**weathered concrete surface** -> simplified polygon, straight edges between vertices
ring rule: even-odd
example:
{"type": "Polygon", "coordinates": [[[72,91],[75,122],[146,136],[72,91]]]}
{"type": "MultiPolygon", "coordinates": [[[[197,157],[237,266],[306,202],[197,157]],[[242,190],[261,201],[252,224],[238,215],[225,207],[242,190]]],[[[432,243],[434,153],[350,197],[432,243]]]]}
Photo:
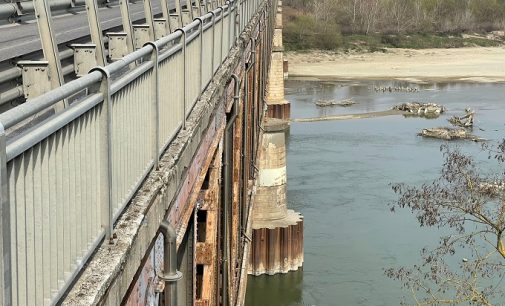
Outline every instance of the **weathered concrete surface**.
{"type": "Polygon", "coordinates": [[[252,235],[252,244],[249,256],[248,274],[255,275],[285,273],[296,270],[303,265],[303,217],[298,213],[292,210],[288,210],[286,187],[287,183],[286,164],[286,132],[289,128],[290,104],[284,97],[284,68],[282,34],[282,7],[280,1],[275,20],[276,26],[273,36],[273,42],[270,67],[266,92],[267,116],[264,121],[258,160],[258,184],[253,212],[252,235]]]}
{"type": "Polygon", "coordinates": [[[255,208],[253,212],[253,229],[257,220],[271,220],[282,219],[287,216],[286,180],[286,156],[285,135],[283,127],[285,123],[280,123],[281,120],[270,120],[266,119],[264,126],[265,131],[263,134],[259,155],[258,170],[258,187],[255,202],[255,208]]]}
{"type": "Polygon", "coordinates": [[[248,274],[255,275],[285,273],[296,270],[303,265],[303,217],[299,213],[287,209],[286,174],[286,160],[285,131],[288,126],[288,121],[270,118],[266,118],[265,121],[261,147],[259,153],[259,164],[258,186],[255,199],[255,206],[253,212],[253,225],[252,248],[249,258],[248,274]]]}
{"type": "Polygon", "coordinates": [[[268,80],[266,100],[268,111],[268,116],[272,118],[286,119],[290,118],[290,103],[284,98],[284,50],[282,38],[282,7],[279,6],[277,11],[275,23],[276,23],[273,36],[273,41],[271,57],[271,63],[268,80]]]}
{"type": "MultiPolygon", "coordinates": [[[[115,226],[116,242],[113,246],[103,242],[62,303],[64,305],[120,305],[128,291],[133,280],[153,245],[152,241],[157,237],[159,224],[166,216],[169,210],[168,218],[181,236],[185,231],[185,222],[192,207],[186,205],[196,182],[198,175],[204,166],[204,159],[209,155],[212,141],[219,138],[225,119],[225,104],[230,101],[230,93],[233,89],[228,86],[231,73],[237,70],[237,65],[242,61],[252,30],[257,27],[260,14],[257,14],[246,29],[241,35],[237,45],[231,50],[229,55],[195,106],[187,121],[187,128],[179,132],[176,138],[166,151],[159,165],[159,170],[151,172],[115,226]]],[[[181,237],[177,240],[180,244],[181,237]]]]}

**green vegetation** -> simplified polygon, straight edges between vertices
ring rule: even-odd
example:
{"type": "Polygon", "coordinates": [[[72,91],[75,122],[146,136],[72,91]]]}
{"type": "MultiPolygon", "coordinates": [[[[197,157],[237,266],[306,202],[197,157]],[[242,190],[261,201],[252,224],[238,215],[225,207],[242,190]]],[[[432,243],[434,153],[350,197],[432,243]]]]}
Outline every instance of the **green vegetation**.
{"type": "Polygon", "coordinates": [[[341,32],[339,27],[336,23],[330,24],[324,24],[318,21],[311,15],[296,16],[293,22],[288,22],[284,28],[284,41],[288,49],[292,49],[296,50],[313,48],[325,50],[330,50],[342,46],[343,42],[341,32]]]}
{"type": "Polygon", "coordinates": [[[460,36],[453,36],[437,34],[412,34],[408,35],[382,34],[363,35],[355,34],[343,36],[343,44],[337,47],[346,50],[355,50],[375,52],[384,50],[386,48],[405,48],[414,49],[437,48],[455,48],[477,46],[488,47],[499,46],[503,44],[503,41],[474,37],[464,38],[460,36]]]}
{"type": "Polygon", "coordinates": [[[346,50],[380,51],[385,48],[454,48],[470,46],[498,46],[503,44],[505,39],[503,32],[505,25],[505,0],[285,0],[284,17],[284,42],[288,50],[320,49],[325,50],[341,49],[346,50]],[[496,35],[490,36],[485,35],[493,31],[496,35]],[[475,35],[463,35],[470,32],[475,35]]]}

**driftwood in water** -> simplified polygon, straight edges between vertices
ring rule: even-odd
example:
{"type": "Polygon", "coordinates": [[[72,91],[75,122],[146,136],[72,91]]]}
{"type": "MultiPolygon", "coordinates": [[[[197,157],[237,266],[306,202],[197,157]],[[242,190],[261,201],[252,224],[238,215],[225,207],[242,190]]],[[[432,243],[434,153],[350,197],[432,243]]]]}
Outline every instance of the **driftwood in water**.
{"type": "Polygon", "coordinates": [[[425,137],[441,139],[446,140],[450,140],[465,139],[475,141],[485,141],[481,138],[472,134],[467,130],[463,128],[459,128],[439,127],[441,128],[436,128],[424,129],[417,135],[425,137]]]}
{"type": "Polygon", "coordinates": [[[399,115],[404,115],[405,113],[400,111],[392,110],[386,110],[388,111],[373,112],[354,114],[341,115],[327,116],[311,118],[295,118],[290,120],[293,122],[309,122],[330,121],[350,120],[359,119],[364,119],[381,117],[399,115]]]}
{"type": "Polygon", "coordinates": [[[410,115],[430,117],[437,117],[446,110],[445,107],[434,103],[428,103],[410,102],[408,103],[404,103],[393,107],[394,110],[404,111],[410,114],[410,115]]]}
{"type": "Polygon", "coordinates": [[[452,125],[460,127],[469,128],[473,127],[474,119],[474,112],[469,109],[465,109],[466,115],[461,117],[455,116],[447,120],[452,124],[452,125]]]}
{"type": "Polygon", "coordinates": [[[350,106],[356,104],[352,99],[346,99],[344,100],[339,101],[333,100],[320,100],[317,102],[315,104],[320,107],[337,106],[341,106],[345,107],[350,106]]]}
{"type": "Polygon", "coordinates": [[[419,88],[411,87],[394,87],[388,86],[390,87],[374,87],[375,92],[398,92],[410,92],[408,93],[415,92],[419,92],[419,88]]]}

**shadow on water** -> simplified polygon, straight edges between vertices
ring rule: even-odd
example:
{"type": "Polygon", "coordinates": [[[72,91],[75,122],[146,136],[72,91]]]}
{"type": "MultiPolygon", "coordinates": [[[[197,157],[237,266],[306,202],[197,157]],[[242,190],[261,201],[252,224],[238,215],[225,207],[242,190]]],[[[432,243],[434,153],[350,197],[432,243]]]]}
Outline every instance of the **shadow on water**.
{"type": "Polygon", "coordinates": [[[248,276],[248,284],[245,306],[259,306],[272,305],[281,306],[302,305],[302,292],[303,270],[296,271],[286,274],[270,276],[248,276]]]}

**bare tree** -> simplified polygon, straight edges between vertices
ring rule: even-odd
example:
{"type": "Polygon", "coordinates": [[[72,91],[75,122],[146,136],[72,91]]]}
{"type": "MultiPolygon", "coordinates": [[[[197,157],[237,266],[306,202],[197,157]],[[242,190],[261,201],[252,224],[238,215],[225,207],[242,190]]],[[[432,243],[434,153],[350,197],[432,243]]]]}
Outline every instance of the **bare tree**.
{"type": "Polygon", "coordinates": [[[505,273],[505,248],[503,244],[503,236],[505,229],[505,140],[496,146],[485,146],[491,165],[484,165],[458,150],[442,147],[445,160],[440,177],[434,181],[418,187],[407,186],[403,184],[394,185],[393,189],[399,196],[398,201],[391,205],[391,211],[401,208],[411,209],[421,227],[433,227],[442,228],[450,234],[441,237],[438,245],[432,249],[426,248],[421,251],[421,263],[412,267],[400,267],[386,270],[386,275],[401,282],[410,292],[415,305],[454,305],[464,303],[476,305],[493,305],[494,300],[505,297],[503,280],[505,273]]]}
{"type": "Polygon", "coordinates": [[[411,2],[407,0],[401,1],[397,1],[393,0],[389,2],[388,8],[392,18],[395,24],[395,32],[400,33],[405,32],[412,23],[412,19],[411,14],[413,10],[413,6],[411,2]]]}

